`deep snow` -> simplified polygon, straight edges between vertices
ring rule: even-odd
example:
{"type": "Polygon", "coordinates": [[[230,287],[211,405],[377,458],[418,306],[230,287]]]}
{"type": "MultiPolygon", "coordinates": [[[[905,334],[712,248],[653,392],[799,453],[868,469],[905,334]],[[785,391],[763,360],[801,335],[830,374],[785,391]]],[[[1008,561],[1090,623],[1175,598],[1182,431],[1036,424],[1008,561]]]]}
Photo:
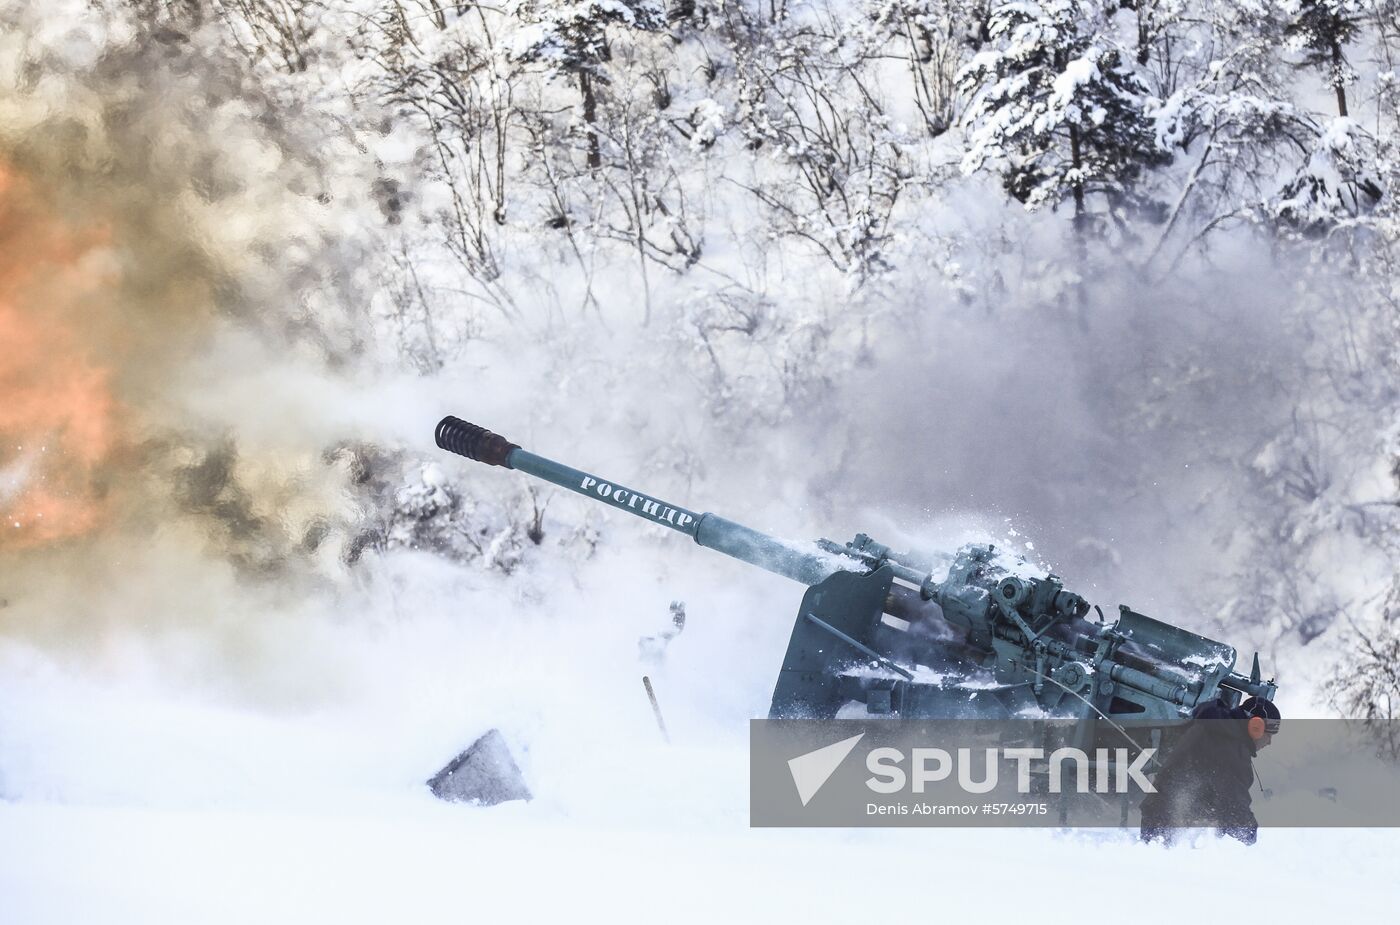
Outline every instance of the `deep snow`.
{"type": "MultiPolygon", "coordinates": [[[[800,588],[682,548],[677,571],[639,579],[631,588],[582,585],[568,611],[526,601],[506,606],[497,587],[467,587],[445,566],[404,557],[385,563],[361,601],[366,613],[269,614],[256,631],[284,645],[262,653],[257,672],[239,677],[201,648],[210,640],[133,636],[95,656],[60,658],[10,643],[0,654],[0,922],[114,922],[652,921],[811,921],[920,919],[1011,921],[1022,913],[1051,919],[1117,913],[1134,921],[1185,921],[1219,916],[1303,922],[1305,915],[1366,920],[1389,898],[1399,833],[1377,830],[1265,830],[1253,849],[1207,835],[1173,849],[1136,844],[1133,832],[1017,830],[755,830],[747,827],[747,717],[762,714],[800,588]],[[489,808],[439,803],[422,781],[491,724],[510,738],[536,799],[489,808]],[[665,594],[686,591],[691,619],[658,671],[638,661],[636,639],[666,622],[665,594]],[[662,745],[640,682],[651,669],[675,745],[662,745]],[[182,659],[205,673],[144,670],[182,659]]],[[[596,580],[624,562],[623,551],[607,552],[583,580],[596,580]]]]}

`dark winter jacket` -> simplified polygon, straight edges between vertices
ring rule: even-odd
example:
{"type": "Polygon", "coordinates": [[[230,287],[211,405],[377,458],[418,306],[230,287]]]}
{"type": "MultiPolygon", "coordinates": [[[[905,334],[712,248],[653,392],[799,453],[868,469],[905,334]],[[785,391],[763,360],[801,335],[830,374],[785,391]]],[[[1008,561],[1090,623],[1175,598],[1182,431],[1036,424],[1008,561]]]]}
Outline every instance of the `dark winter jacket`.
{"type": "Polygon", "coordinates": [[[1199,707],[1171,746],[1167,749],[1162,768],[1152,781],[1157,792],[1145,797],[1141,805],[1141,833],[1143,840],[1158,838],[1170,844],[1174,829],[1184,827],[1212,827],[1247,844],[1254,844],[1258,825],[1251,808],[1250,787],[1253,780],[1252,760],[1257,750],[1247,731],[1247,717],[1243,710],[1217,701],[1199,707]]]}

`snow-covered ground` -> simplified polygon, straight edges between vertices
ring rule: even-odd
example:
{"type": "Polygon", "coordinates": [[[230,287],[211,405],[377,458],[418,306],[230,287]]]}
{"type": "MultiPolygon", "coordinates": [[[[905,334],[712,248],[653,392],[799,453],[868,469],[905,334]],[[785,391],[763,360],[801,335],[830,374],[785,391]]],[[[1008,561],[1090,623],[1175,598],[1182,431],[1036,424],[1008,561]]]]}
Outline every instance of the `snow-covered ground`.
{"type": "Polygon", "coordinates": [[[1253,921],[1374,921],[1395,898],[1394,856],[1400,836],[1380,830],[1282,830],[1267,832],[1254,849],[1210,838],[1191,848],[1135,845],[1130,834],[1064,834],[1035,830],[750,830],[745,827],[744,753],[737,749],[711,756],[636,754],[636,771],[668,775],[666,785],[635,795],[622,788],[602,794],[579,814],[541,803],[478,809],[438,804],[418,792],[389,791],[322,808],[164,809],[23,803],[0,806],[0,890],[6,923],[110,922],[733,921],[803,922],[944,920],[965,921],[1071,920],[1090,915],[1146,922],[1212,921],[1222,916],[1253,921]],[[625,819],[608,818],[606,808],[621,806],[625,819]]]}
{"type": "Polygon", "coordinates": [[[584,573],[575,604],[508,603],[500,587],[472,587],[444,566],[408,559],[388,564],[356,599],[365,610],[250,614],[241,643],[217,635],[126,630],[97,652],[65,653],[8,643],[0,652],[0,918],[9,923],[107,922],[662,921],[1011,920],[1113,914],[1144,922],[1258,916],[1289,923],[1310,916],[1368,919],[1389,894],[1400,833],[1378,830],[1265,830],[1253,849],[1207,835],[1175,849],[1138,845],[1132,832],[1021,830],[764,830],[748,828],[747,717],[762,715],[798,591],[796,586],[679,548],[678,557],[695,568],[642,578],[629,591],[590,585],[625,563],[618,550],[584,573]],[[534,801],[481,808],[435,801],[422,782],[457,750],[493,724],[505,732],[535,795],[534,801]],[[639,662],[636,638],[665,624],[665,593],[687,592],[691,619],[659,668],[639,662]],[[674,742],[661,742],[639,681],[650,671],[674,742]]]}

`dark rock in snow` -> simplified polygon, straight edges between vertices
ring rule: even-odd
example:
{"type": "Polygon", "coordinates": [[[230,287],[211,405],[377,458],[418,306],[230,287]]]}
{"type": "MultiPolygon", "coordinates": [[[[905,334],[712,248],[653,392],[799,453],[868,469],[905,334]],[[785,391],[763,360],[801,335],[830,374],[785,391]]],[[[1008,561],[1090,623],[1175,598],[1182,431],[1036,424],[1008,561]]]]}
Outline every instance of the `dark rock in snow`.
{"type": "Polygon", "coordinates": [[[428,787],[438,798],[452,802],[469,802],[478,805],[491,805],[514,800],[530,800],[532,796],[502,734],[494,728],[484,734],[427,782],[428,787]]]}

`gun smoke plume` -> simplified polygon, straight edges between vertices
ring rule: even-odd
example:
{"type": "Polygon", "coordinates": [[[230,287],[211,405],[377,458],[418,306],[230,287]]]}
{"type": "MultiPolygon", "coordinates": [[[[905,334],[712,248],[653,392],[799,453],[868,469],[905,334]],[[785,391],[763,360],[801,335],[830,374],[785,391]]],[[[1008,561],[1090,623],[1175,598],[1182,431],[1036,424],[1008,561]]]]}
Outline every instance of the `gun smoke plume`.
{"type": "Polygon", "coordinates": [[[355,231],[345,225],[354,184],[340,185],[324,138],[314,157],[292,116],[256,94],[233,63],[193,54],[179,41],[133,32],[123,18],[82,9],[67,18],[33,8],[7,11],[0,35],[0,520],[0,595],[9,605],[0,617],[8,632],[45,634],[69,623],[200,621],[194,608],[159,614],[173,584],[202,600],[201,582],[228,570],[249,578],[332,571],[357,552],[365,514],[354,481],[364,473],[346,438],[302,397],[313,391],[345,389],[363,352],[355,231]],[[112,587],[145,584],[153,599],[145,606],[112,587]]]}
{"type": "MultiPolygon", "coordinates": [[[[275,567],[310,544],[317,522],[350,523],[336,467],[316,457],[315,435],[298,446],[245,446],[238,441],[241,424],[273,413],[264,396],[242,395],[244,420],[208,420],[189,411],[190,397],[227,388],[217,377],[239,364],[263,364],[301,353],[307,367],[353,356],[355,336],[320,309],[327,293],[351,282],[347,253],[336,249],[343,237],[326,227],[337,213],[315,202],[328,181],[264,104],[246,96],[235,71],[204,59],[199,68],[155,42],[121,42],[85,31],[82,21],[48,45],[41,40],[56,27],[31,21],[7,27],[3,40],[4,107],[0,112],[0,440],[5,530],[0,535],[0,552],[31,567],[50,552],[68,556],[104,533],[140,534],[175,521],[217,554],[257,571],[275,567]]],[[[328,304],[354,305],[338,291],[328,304]]]]}

